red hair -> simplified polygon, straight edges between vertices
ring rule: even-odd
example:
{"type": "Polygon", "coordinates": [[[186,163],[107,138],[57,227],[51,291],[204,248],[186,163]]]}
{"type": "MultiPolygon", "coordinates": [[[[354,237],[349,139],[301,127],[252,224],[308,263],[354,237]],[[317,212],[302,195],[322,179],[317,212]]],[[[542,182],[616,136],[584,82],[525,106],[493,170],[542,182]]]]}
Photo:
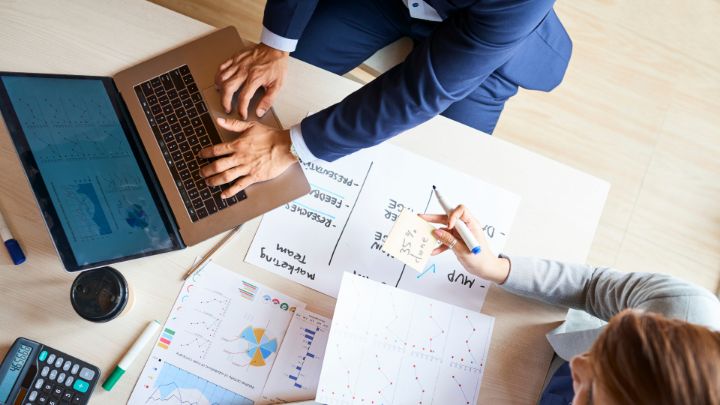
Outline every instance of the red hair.
{"type": "Polygon", "coordinates": [[[598,384],[614,403],[623,405],[638,404],[666,405],[682,404],[705,405],[720,405],[720,333],[701,326],[682,321],[669,319],[657,314],[626,310],[613,317],[590,350],[593,367],[598,384]]]}

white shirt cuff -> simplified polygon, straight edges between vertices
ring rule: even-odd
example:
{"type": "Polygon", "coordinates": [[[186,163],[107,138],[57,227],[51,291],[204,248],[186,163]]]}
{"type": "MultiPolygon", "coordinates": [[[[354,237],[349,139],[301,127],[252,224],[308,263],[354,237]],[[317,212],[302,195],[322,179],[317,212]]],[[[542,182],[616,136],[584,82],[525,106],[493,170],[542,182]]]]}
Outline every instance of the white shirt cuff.
{"type": "Polygon", "coordinates": [[[291,39],[280,36],[263,27],[261,38],[261,42],[266,45],[278,50],[286,52],[293,52],[296,48],[298,41],[297,39],[291,39]]]}
{"type": "Polygon", "coordinates": [[[304,140],[301,130],[300,124],[296,124],[290,128],[290,133],[291,141],[295,151],[299,158],[303,162],[310,162],[318,160],[318,159],[310,150],[307,146],[304,140]]]}

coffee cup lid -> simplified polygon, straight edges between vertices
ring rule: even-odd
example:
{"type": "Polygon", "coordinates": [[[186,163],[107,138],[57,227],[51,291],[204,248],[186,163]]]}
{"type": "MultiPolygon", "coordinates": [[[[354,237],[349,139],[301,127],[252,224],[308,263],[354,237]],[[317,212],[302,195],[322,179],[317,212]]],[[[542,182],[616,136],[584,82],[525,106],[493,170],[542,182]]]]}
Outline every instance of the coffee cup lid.
{"type": "Polygon", "coordinates": [[[128,288],[126,280],[120,272],[113,268],[106,267],[85,271],[76,277],[71,288],[71,303],[76,312],[85,319],[94,322],[106,322],[115,318],[123,311],[128,301],[128,288]]]}

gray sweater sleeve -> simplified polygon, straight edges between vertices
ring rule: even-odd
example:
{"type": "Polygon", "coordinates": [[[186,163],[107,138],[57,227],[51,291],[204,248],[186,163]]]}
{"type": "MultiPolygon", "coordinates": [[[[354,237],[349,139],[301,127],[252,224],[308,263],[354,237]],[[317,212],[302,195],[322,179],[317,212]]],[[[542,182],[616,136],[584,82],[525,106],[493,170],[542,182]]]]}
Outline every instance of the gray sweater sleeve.
{"type": "Polygon", "coordinates": [[[507,280],[501,287],[510,292],[552,304],[581,310],[606,321],[619,312],[628,308],[639,309],[662,314],[669,317],[707,326],[720,331],[720,302],[712,293],[698,286],[667,275],[652,273],[627,273],[608,268],[596,268],[585,265],[568,264],[549,260],[519,257],[511,257],[511,270],[507,280]]]}

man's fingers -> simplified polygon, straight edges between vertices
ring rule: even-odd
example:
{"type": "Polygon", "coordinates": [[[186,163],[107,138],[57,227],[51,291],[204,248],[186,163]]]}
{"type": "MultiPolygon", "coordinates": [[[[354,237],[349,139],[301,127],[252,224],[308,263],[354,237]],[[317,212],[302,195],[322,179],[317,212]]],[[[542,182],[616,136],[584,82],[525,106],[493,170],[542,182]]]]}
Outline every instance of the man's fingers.
{"type": "Polygon", "coordinates": [[[248,110],[249,104],[252,98],[256,92],[261,86],[261,82],[258,80],[245,80],[245,81],[238,96],[238,112],[243,119],[247,119],[248,115],[248,110]]]}
{"type": "Polygon", "coordinates": [[[226,69],[231,65],[232,65],[235,59],[235,57],[228,59],[220,65],[219,69],[217,70],[221,71],[226,69]]]}
{"type": "Polygon", "coordinates": [[[448,217],[447,215],[437,214],[419,214],[420,217],[425,220],[429,222],[446,225],[448,224],[448,217]]]}
{"type": "Polygon", "coordinates": [[[236,77],[224,82],[220,85],[221,97],[221,104],[225,112],[229,114],[231,112],[232,104],[232,100],[233,96],[238,89],[242,83],[244,79],[242,81],[236,77]]]}
{"type": "Polygon", "coordinates": [[[244,76],[242,72],[243,67],[236,65],[232,65],[226,69],[218,71],[216,78],[216,83],[221,84],[229,79],[233,76],[237,74],[241,80],[244,76]]]}
{"type": "Polygon", "coordinates": [[[243,132],[255,125],[255,122],[251,121],[246,121],[230,118],[217,117],[216,121],[218,125],[225,129],[236,132],[243,132]]]}
{"type": "Polygon", "coordinates": [[[276,96],[279,91],[280,87],[279,85],[273,85],[265,88],[265,93],[259,102],[256,111],[256,115],[259,117],[263,117],[267,111],[271,108],[274,102],[276,96]]]}
{"type": "MultiPolygon", "coordinates": [[[[221,173],[233,168],[242,165],[234,156],[229,156],[217,160],[201,168],[200,171],[201,176],[205,178],[209,178],[219,173],[221,173]]],[[[227,180],[233,180],[235,178],[227,180]]]]}
{"type": "Polygon", "coordinates": [[[249,171],[250,167],[246,165],[239,166],[233,167],[213,176],[206,179],[207,184],[211,186],[218,186],[229,183],[234,180],[246,175],[249,171]]]}
{"type": "Polygon", "coordinates": [[[227,142],[228,143],[222,143],[210,146],[200,150],[198,153],[198,156],[205,159],[222,156],[226,155],[231,154],[235,151],[231,143],[227,142]]]}
{"type": "Polygon", "coordinates": [[[257,180],[252,176],[246,176],[242,177],[233,183],[233,185],[226,190],[222,192],[221,197],[225,199],[229,198],[237,194],[251,185],[257,180]]]}

